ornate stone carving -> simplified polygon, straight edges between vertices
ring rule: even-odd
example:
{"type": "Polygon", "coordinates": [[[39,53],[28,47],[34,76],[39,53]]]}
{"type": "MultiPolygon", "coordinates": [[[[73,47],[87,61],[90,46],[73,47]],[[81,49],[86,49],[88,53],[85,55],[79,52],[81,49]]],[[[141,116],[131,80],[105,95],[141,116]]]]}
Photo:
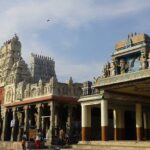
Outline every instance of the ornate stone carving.
{"type": "Polygon", "coordinates": [[[148,61],[147,59],[148,63],[148,68],[150,68],[150,51],[148,54],[148,61]]]}
{"type": "Polygon", "coordinates": [[[141,61],[141,69],[146,69],[148,65],[147,60],[146,52],[147,51],[143,50],[141,52],[140,63],[141,61]]]}

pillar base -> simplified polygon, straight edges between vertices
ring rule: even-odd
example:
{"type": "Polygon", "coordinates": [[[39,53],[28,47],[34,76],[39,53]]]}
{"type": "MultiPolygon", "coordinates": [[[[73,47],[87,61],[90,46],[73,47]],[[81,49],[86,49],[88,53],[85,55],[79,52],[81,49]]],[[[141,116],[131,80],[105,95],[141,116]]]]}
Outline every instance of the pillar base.
{"type": "Polygon", "coordinates": [[[117,140],[124,140],[125,138],[125,129],[123,128],[114,128],[114,138],[115,142],[117,140]]]}
{"type": "Polygon", "coordinates": [[[136,133],[137,141],[141,141],[142,139],[142,128],[140,127],[136,127],[136,133]]]}
{"type": "Polygon", "coordinates": [[[91,140],[91,127],[82,127],[82,141],[87,141],[91,140]]]}
{"type": "Polygon", "coordinates": [[[102,127],[101,128],[101,140],[103,141],[107,141],[108,139],[108,126],[104,126],[102,127]]]}

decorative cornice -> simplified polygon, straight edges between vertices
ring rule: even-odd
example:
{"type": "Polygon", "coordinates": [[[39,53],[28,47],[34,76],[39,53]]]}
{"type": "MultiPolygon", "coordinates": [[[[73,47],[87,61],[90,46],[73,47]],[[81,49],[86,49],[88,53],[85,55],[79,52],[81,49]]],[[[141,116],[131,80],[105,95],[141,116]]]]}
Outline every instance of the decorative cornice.
{"type": "Polygon", "coordinates": [[[50,101],[56,101],[62,103],[74,104],[78,104],[77,100],[78,100],[77,98],[66,96],[62,96],[51,95],[47,96],[39,97],[27,99],[22,101],[18,101],[11,103],[3,105],[5,107],[12,107],[22,105],[29,105],[35,103],[40,103],[50,101]]]}
{"type": "Polygon", "coordinates": [[[85,102],[90,101],[101,100],[103,96],[99,94],[96,94],[92,95],[83,96],[77,101],[80,102],[85,102]]]}
{"type": "Polygon", "coordinates": [[[96,82],[93,87],[102,87],[115,84],[121,83],[134,81],[143,79],[150,78],[150,69],[144,69],[146,70],[141,70],[136,72],[128,73],[118,75],[105,78],[98,78],[96,82]]]}

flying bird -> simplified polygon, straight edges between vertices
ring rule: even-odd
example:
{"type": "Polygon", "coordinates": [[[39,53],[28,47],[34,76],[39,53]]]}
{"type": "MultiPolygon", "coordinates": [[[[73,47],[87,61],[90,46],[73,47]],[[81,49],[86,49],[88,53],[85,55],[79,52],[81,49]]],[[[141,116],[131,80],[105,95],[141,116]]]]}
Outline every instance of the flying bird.
{"type": "Polygon", "coordinates": [[[51,19],[47,19],[47,22],[51,21],[49,20],[51,19]]]}

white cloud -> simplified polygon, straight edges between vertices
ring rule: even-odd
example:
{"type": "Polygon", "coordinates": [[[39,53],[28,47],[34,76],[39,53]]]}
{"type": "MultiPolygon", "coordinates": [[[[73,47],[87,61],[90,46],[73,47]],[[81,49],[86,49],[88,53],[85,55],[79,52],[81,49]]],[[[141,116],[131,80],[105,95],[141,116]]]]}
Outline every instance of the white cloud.
{"type": "Polygon", "coordinates": [[[34,0],[28,0],[24,1],[20,0],[13,1],[9,0],[7,2],[3,0],[0,3],[0,24],[1,42],[9,37],[15,32],[20,33],[27,32],[31,33],[35,31],[35,30],[44,29],[46,30],[50,26],[58,24],[62,26],[62,25],[66,26],[70,28],[76,28],[94,21],[111,19],[114,18],[126,15],[131,15],[134,13],[138,13],[143,10],[150,7],[150,2],[141,3],[141,0],[130,0],[114,1],[101,4],[101,1],[96,3],[95,0],[41,0],[32,1],[34,0]],[[47,23],[46,22],[47,19],[50,19],[51,21],[47,23]]]}
{"type": "Polygon", "coordinates": [[[56,60],[56,66],[57,74],[60,80],[66,80],[70,77],[71,77],[77,82],[83,82],[88,80],[92,80],[94,78],[92,77],[97,77],[99,76],[103,66],[103,63],[99,62],[92,62],[85,64],[76,64],[72,62],[64,61],[64,60],[62,61],[56,60]]]}
{"type": "Polygon", "coordinates": [[[41,0],[32,1],[34,0],[29,0],[23,1],[17,0],[12,3],[11,1],[8,1],[4,3],[4,1],[0,2],[1,6],[0,8],[3,10],[0,14],[0,27],[1,39],[5,38],[9,35],[15,32],[21,32],[25,31],[32,32],[37,29],[45,29],[52,25],[57,24],[65,25],[70,28],[75,27],[79,27],[85,24],[89,23],[93,21],[102,20],[108,19],[125,15],[131,15],[131,14],[139,12],[144,9],[149,8],[150,4],[150,2],[141,3],[141,1],[139,0],[127,0],[117,1],[115,2],[113,1],[105,3],[97,2],[93,0],[41,0]],[[50,23],[46,23],[46,19],[51,19],[50,23]],[[11,3],[13,4],[8,4],[11,3]]]}
{"type": "MultiPolygon", "coordinates": [[[[43,30],[46,32],[49,27],[58,25],[59,26],[63,26],[71,28],[76,29],[89,23],[97,21],[108,20],[114,18],[130,15],[141,12],[143,10],[149,8],[150,2],[146,1],[141,3],[141,0],[120,0],[105,2],[101,3],[101,1],[91,0],[34,0],[13,0],[15,1],[9,0],[1,0],[0,5],[0,43],[1,43],[8,39],[16,32],[23,38],[25,33],[31,36],[27,39],[21,39],[21,41],[24,41],[23,49],[24,49],[23,53],[26,58],[29,53],[29,49],[35,52],[40,53],[41,49],[45,55],[49,55],[55,57],[55,51],[48,45],[44,45],[44,41],[38,41],[39,32],[37,31],[43,30]],[[51,20],[50,22],[46,22],[47,18],[51,20]]],[[[95,72],[97,74],[100,72],[101,62],[99,66],[97,62],[89,64],[74,64],[70,62],[65,61],[61,56],[59,59],[57,55],[56,64],[57,74],[67,76],[72,76],[79,80],[86,80],[93,77],[95,72]]],[[[73,47],[71,42],[63,40],[65,41],[60,41],[60,43],[69,48],[73,47]]]]}

